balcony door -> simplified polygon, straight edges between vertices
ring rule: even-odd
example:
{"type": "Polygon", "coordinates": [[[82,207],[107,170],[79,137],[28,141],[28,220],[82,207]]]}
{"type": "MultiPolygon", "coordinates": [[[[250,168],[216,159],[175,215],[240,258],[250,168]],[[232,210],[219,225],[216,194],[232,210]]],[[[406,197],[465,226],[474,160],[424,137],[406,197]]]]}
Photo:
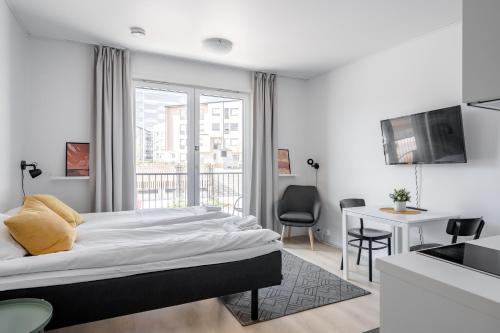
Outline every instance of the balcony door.
{"type": "Polygon", "coordinates": [[[212,206],[219,206],[222,210],[231,214],[240,215],[244,213],[244,161],[249,160],[245,156],[244,141],[245,116],[246,95],[197,89],[195,97],[196,113],[195,118],[197,122],[196,144],[197,152],[195,156],[196,173],[195,177],[196,191],[195,200],[203,205],[212,206]]]}
{"type": "Polygon", "coordinates": [[[244,211],[244,187],[245,154],[245,135],[247,95],[240,94],[137,81],[135,88],[136,136],[137,209],[156,208],[171,208],[198,205],[219,206],[224,212],[241,215],[244,211]]]}

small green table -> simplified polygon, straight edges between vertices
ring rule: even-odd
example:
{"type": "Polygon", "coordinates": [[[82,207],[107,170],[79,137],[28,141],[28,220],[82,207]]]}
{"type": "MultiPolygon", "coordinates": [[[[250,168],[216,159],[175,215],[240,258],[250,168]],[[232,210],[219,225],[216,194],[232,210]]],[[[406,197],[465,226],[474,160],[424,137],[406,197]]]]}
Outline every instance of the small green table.
{"type": "Polygon", "coordinates": [[[0,301],[0,332],[17,333],[26,333],[43,332],[45,327],[49,322],[52,316],[53,309],[51,304],[45,300],[32,298],[22,298],[18,299],[0,301]]]}

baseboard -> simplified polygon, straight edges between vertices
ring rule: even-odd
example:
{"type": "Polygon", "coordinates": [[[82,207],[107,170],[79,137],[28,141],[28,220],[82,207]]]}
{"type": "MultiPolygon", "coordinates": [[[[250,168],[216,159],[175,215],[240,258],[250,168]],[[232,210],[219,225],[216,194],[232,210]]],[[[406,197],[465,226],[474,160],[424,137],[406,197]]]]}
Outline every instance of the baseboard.
{"type": "MultiPolygon", "coordinates": [[[[337,249],[342,250],[342,245],[317,237],[315,239],[320,243],[321,243],[328,246],[333,247],[337,249]]],[[[348,252],[352,255],[357,255],[357,248],[351,247],[349,247],[348,252]]],[[[361,258],[368,260],[368,252],[364,249],[361,253],[361,258]]],[[[380,251],[375,251],[373,253],[373,258],[386,256],[384,255],[386,254],[380,255],[376,255],[378,254],[376,253],[380,251]]],[[[382,252],[383,254],[383,249],[382,252]]]]}
{"type": "Polygon", "coordinates": [[[339,245],[329,241],[316,237],[315,239],[320,243],[325,244],[323,245],[328,245],[328,246],[336,248],[341,250],[342,248],[342,246],[339,246],[339,245]]]}

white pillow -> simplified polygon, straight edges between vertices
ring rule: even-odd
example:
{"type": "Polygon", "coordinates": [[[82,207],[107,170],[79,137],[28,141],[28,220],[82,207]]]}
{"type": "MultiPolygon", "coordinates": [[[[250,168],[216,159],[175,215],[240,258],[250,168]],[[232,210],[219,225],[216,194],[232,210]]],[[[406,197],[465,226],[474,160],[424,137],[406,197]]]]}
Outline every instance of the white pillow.
{"type": "MultiPolygon", "coordinates": [[[[22,208],[22,206],[18,207],[13,208],[6,212],[4,214],[8,216],[13,216],[17,214],[22,208]]],[[[4,215],[2,214],[0,214],[0,215],[4,215]]],[[[2,222],[3,224],[3,219],[2,222]]]]}
{"type": "Polygon", "coordinates": [[[7,227],[5,225],[3,221],[10,217],[10,216],[4,214],[0,214],[0,260],[14,259],[24,257],[28,252],[12,238],[9,232],[7,227]]]}

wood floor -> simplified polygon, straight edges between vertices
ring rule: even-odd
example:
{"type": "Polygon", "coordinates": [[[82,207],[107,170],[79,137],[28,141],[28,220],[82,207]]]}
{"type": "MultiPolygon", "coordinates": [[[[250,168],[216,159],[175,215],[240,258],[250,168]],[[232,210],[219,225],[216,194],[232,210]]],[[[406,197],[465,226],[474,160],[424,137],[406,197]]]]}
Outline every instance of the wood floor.
{"type": "MultiPolygon", "coordinates": [[[[212,299],[136,314],[49,331],[53,333],[94,333],[99,332],[144,333],[166,332],[170,333],[183,332],[195,333],[199,332],[210,333],[256,333],[260,332],[287,333],[338,333],[357,333],[364,332],[379,326],[379,277],[375,271],[373,283],[368,282],[367,263],[362,261],[360,266],[355,266],[354,260],[350,260],[350,282],[370,291],[370,295],[306,311],[277,319],[248,326],[243,328],[218,299],[212,299]]],[[[341,276],[340,266],[341,256],[341,250],[319,243],[315,243],[315,250],[311,251],[308,237],[295,237],[285,240],[285,247],[288,251],[337,275],[341,276]]]]}

